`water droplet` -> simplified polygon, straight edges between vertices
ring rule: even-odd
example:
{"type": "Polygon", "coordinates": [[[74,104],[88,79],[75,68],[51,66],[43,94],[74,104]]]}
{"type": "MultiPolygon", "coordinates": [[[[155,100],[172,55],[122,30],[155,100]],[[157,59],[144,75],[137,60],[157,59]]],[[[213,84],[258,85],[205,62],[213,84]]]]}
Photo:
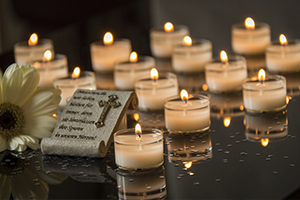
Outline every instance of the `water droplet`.
{"type": "Polygon", "coordinates": [[[195,146],[191,146],[191,148],[195,148],[195,146]]]}
{"type": "Polygon", "coordinates": [[[40,186],[40,183],[35,183],[35,186],[40,186]]]}
{"type": "Polygon", "coordinates": [[[197,186],[201,183],[198,182],[194,182],[194,185],[197,186]]]}
{"type": "Polygon", "coordinates": [[[182,177],[184,176],[184,174],[180,174],[177,176],[182,177]]]}
{"type": "Polygon", "coordinates": [[[217,143],[214,145],[219,146],[220,146],[220,143],[217,143]]]}
{"type": "Polygon", "coordinates": [[[295,167],[295,164],[291,164],[288,166],[292,167],[295,167]]]}
{"type": "Polygon", "coordinates": [[[278,174],[278,171],[273,171],[273,174],[278,174]]]}
{"type": "Polygon", "coordinates": [[[285,156],[282,158],[287,159],[289,158],[289,156],[285,156]]]}
{"type": "Polygon", "coordinates": [[[151,189],[151,186],[147,186],[146,189],[149,190],[151,189]]]}
{"type": "Polygon", "coordinates": [[[212,130],[212,133],[215,133],[216,131],[217,130],[212,130]]]}
{"type": "Polygon", "coordinates": [[[236,135],[240,135],[240,132],[236,132],[236,135]]]}
{"type": "Polygon", "coordinates": [[[248,154],[249,153],[243,152],[241,152],[240,155],[247,156],[248,154]]]}
{"type": "Polygon", "coordinates": [[[225,154],[229,154],[231,152],[229,151],[224,151],[225,154]]]}
{"type": "Polygon", "coordinates": [[[292,135],[287,135],[288,138],[292,137],[290,136],[292,135]]]}
{"type": "Polygon", "coordinates": [[[178,176],[177,179],[182,179],[182,177],[178,176]]]}
{"type": "Polygon", "coordinates": [[[222,180],[220,179],[215,179],[216,182],[220,182],[222,180]]]}
{"type": "Polygon", "coordinates": [[[274,156],[271,154],[268,155],[269,159],[270,158],[274,156]]]}
{"type": "Polygon", "coordinates": [[[193,172],[189,172],[187,173],[191,176],[194,176],[195,173],[193,172]]]}
{"type": "Polygon", "coordinates": [[[166,177],[162,176],[159,176],[160,179],[164,179],[166,177]]]}
{"type": "Polygon", "coordinates": [[[271,160],[271,158],[267,158],[264,160],[269,161],[271,160]]]}
{"type": "Polygon", "coordinates": [[[231,147],[232,147],[232,144],[229,144],[226,146],[231,147]]]}
{"type": "Polygon", "coordinates": [[[218,149],[218,152],[222,152],[224,150],[222,149],[218,149]]]}
{"type": "Polygon", "coordinates": [[[255,156],[260,156],[261,154],[260,153],[256,153],[255,156]]]}
{"type": "Polygon", "coordinates": [[[230,138],[232,139],[236,136],[233,135],[231,135],[230,138]]]}
{"type": "Polygon", "coordinates": [[[291,139],[295,139],[297,137],[295,136],[291,136],[291,139]]]}
{"type": "Polygon", "coordinates": [[[223,159],[223,164],[227,164],[228,163],[228,159],[223,159]]]}
{"type": "Polygon", "coordinates": [[[240,161],[239,159],[239,163],[244,163],[244,160],[241,159],[240,161]]]}
{"type": "Polygon", "coordinates": [[[34,179],[31,181],[36,182],[40,181],[38,180],[40,179],[34,179]]]}
{"type": "Polygon", "coordinates": [[[234,142],[237,144],[239,144],[241,142],[237,140],[237,141],[234,142]]]}
{"type": "Polygon", "coordinates": [[[180,165],[178,164],[174,164],[175,167],[178,167],[180,165]]]}
{"type": "Polygon", "coordinates": [[[133,182],[135,180],[133,179],[128,179],[129,182],[133,182]]]}
{"type": "Polygon", "coordinates": [[[179,148],[178,151],[183,151],[183,148],[179,148]]]}

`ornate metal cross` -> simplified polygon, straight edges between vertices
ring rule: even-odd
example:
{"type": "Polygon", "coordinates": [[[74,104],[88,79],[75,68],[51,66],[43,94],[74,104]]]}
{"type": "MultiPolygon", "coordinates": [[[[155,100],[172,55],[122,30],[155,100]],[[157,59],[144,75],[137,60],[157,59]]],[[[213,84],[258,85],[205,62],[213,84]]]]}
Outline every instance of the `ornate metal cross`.
{"type": "Polygon", "coordinates": [[[109,98],[108,101],[106,101],[102,100],[98,102],[99,106],[102,107],[104,106],[103,110],[99,118],[95,123],[95,125],[98,129],[99,128],[105,125],[104,122],[106,118],[109,111],[110,111],[111,107],[116,108],[122,105],[121,104],[121,103],[117,101],[115,101],[119,98],[115,95],[109,95],[108,98],[109,98]]]}

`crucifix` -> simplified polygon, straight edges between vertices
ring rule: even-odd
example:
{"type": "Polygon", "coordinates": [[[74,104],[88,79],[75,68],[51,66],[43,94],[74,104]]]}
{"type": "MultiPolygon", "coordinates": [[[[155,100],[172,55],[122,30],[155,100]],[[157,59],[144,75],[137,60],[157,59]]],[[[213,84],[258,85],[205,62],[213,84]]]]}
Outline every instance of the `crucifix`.
{"type": "Polygon", "coordinates": [[[108,101],[106,101],[102,100],[98,102],[98,104],[100,107],[104,107],[102,112],[99,118],[95,123],[96,128],[99,128],[105,125],[104,122],[109,111],[110,111],[111,107],[116,108],[122,105],[121,104],[121,103],[115,100],[119,99],[118,98],[117,95],[109,95],[108,97],[108,101]]]}

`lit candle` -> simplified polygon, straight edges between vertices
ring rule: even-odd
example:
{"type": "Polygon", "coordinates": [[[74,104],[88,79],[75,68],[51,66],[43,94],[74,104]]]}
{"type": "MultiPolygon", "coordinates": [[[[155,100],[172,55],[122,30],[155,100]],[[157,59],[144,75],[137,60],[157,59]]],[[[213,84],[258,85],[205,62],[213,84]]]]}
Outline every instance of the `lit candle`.
{"type": "Polygon", "coordinates": [[[28,63],[29,64],[36,68],[39,72],[40,76],[40,80],[39,84],[40,86],[44,85],[53,86],[53,81],[58,78],[67,77],[68,75],[68,69],[67,58],[65,55],[59,54],[53,55],[53,54],[50,50],[46,50],[44,54],[43,60],[29,60],[28,63]]]}
{"type": "Polygon", "coordinates": [[[29,59],[30,60],[42,60],[43,58],[44,52],[47,50],[51,50],[49,51],[54,52],[54,49],[52,40],[48,39],[43,39],[39,40],[37,33],[33,33],[30,37],[28,41],[26,41],[20,42],[14,45],[14,50],[15,62],[18,64],[28,64],[29,59]]]}
{"type": "Polygon", "coordinates": [[[147,56],[138,56],[136,52],[132,52],[130,55],[130,58],[128,62],[124,62],[118,63],[115,65],[114,72],[114,81],[115,85],[118,89],[125,90],[134,90],[134,86],[135,80],[139,77],[143,77],[148,75],[150,78],[149,71],[150,70],[155,66],[155,61],[153,57],[147,56]]]}
{"type": "Polygon", "coordinates": [[[164,100],[167,98],[178,94],[178,84],[177,77],[175,74],[171,73],[166,73],[159,75],[158,71],[154,68],[153,68],[150,73],[151,78],[142,78],[136,81],[135,86],[135,91],[138,97],[139,101],[139,109],[144,111],[151,110],[163,110],[164,108],[164,100]]]}
{"type": "Polygon", "coordinates": [[[228,57],[225,51],[220,51],[220,59],[215,59],[209,63],[205,67],[205,76],[207,85],[210,92],[219,93],[237,91],[241,90],[243,81],[247,78],[247,73],[246,62],[244,58],[240,56],[232,56],[228,57]]]}
{"type": "Polygon", "coordinates": [[[266,46],[270,43],[271,39],[270,32],[270,27],[268,24],[259,22],[255,23],[253,19],[249,17],[245,20],[244,24],[234,24],[232,27],[232,48],[235,53],[245,55],[255,55],[264,54],[265,52],[266,46]]]}
{"type": "Polygon", "coordinates": [[[95,79],[95,75],[93,72],[85,71],[81,72],[80,68],[76,67],[73,72],[73,73],[68,76],[68,77],[57,79],[54,80],[54,87],[60,89],[61,91],[61,97],[60,106],[64,106],[66,105],[68,100],[73,96],[74,92],[78,89],[84,89],[95,90],[96,88],[95,79]]]}
{"type": "Polygon", "coordinates": [[[250,112],[266,112],[280,110],[286,108],[286,79],[282,76],[270,76],[266,77],[265,70],[261,69],[258,74],[258,77],[254,77],[246,80],[243,84],[243,97],[245,109],[250,112]]]}
{"type": "Polygon", "coordinates": [[[267,69],[271,72],[281,72],[286,73],[299,71],[300,69],[300,40],[297,39],[289,41],[287,39],[282,33],[279,38],[279,42],[276,41],[267,47],[266,54],[266,63],[267,69]]]}
{"type": "Polygon", "coordinates": [[[131,51],[131,44],[130,40],[126,39],[124,39],[114,40],[114,39],[113,35],[109,32],[108,32],[104,35],[103,40],[103,41],[104,42],[100,41],[93,42],[90,46],[92,65],[93,68],[95,72],[113,72],[114,68],[114,64],[118,62],[128,61],[129,56],[131,51]]]}
{"type": "Polygon", "coordinates": [[[164,107],[166,127],[170,132],[200,132],[207,130],[210,126],[210,109],[209,100],[207,96],[201,95],[188,95],[187,90],[181,90],[180,97],[176,96],[171,97],[166,99],[164,107]]]}
{"type": "Polygon", "coordinates": [[[138,123],[134,129],[124,129],[116,132],[114,136],[115,158],[117,166],[123,169],[150,169],[160,167],[163,163],[163,136],[161,130],[156,129],[143,128],[143,131],[138,123]]]}
{"type": "Polygon", "coordinates": [[[212,45],[210,41],[202,39],[200,40],[192,40],[189,36],[185,36],[183,39],[183,44],[174,46],[174,50],[172,56],[172,65],[173,69],[177,72],[184,73],[188,73],[204,71],[205,64],[207,64],[212,58],[212,45]]]}
{"type": "Polygon", "coordinates": [[[163,58],[168,58],[172,56],[173,49],[175,44],[181,44],[182,40],[184,36],[189,35],[189,29],[185,26],[180,25],[174,26],[172,23],[168,22],[162,27],[152,28],[150,31],[150,44],[152,55],[156,57],[163,58]]]}

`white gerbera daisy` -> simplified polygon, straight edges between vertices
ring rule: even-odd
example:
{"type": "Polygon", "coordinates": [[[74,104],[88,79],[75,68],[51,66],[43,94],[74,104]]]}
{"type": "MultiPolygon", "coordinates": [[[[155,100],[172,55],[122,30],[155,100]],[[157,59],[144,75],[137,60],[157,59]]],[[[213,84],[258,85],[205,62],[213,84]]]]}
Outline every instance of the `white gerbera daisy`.
{"type": "Polygon", "coordinates": [[[39,78],[39,73],[35,68],[28,65],[23,65],[19,66],[16,64],[12,64],[6,70],[2,78],[0,76],[0,152],[9,149],[9,150],[22,151],[26,150],[27,146],[33,149],[39,148],[39,139],[50,136],[54,127],[58,120],[52,115],[58,111],[58,105],[60,101],[60,90],[52,88],[38,88],[39,78]]]}

